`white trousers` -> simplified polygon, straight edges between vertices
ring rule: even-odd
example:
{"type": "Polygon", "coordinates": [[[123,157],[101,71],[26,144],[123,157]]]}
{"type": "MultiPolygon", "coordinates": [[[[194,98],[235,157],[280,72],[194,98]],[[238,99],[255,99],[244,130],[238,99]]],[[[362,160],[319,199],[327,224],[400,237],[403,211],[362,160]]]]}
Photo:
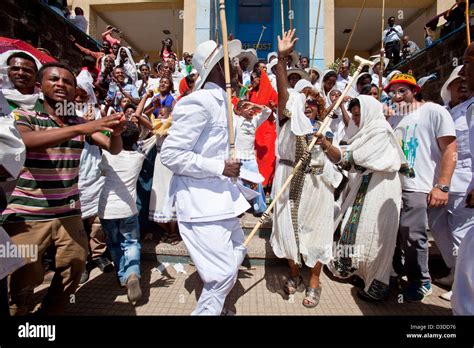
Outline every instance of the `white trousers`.
{"type": "Polygon", "coordinates": [[[448,204],[444,207],[428,209],[429,225],[436,243],[446,264],[450,269],[454,269],[456,264],[456,257],[461,242],[468,231],[474,228],[474,210],[470,208],[466,208],[466,196],[450,194],[448,204]]]}
{"type": "Polygon", "coordinates": [[[202,293],[198,301],[196,309],[192,313],[192,315],[220,315],[222,311],[226,297],[230,292],[236,282],[239,268],[248,250],[243,246],[244,236],[238,217],[224,220],[197,223],[179,222],[179,231],[194,264],[204,284],[202,293]]]}
{"type": "Polygon", "coordinates": [[[466,235],[461,244],[458,255],[454,282],[452,291],[453,291],[451,302],[454,315],[474,315],[474,259],[473,255],[474,247],[474,227],[466,235]]]}

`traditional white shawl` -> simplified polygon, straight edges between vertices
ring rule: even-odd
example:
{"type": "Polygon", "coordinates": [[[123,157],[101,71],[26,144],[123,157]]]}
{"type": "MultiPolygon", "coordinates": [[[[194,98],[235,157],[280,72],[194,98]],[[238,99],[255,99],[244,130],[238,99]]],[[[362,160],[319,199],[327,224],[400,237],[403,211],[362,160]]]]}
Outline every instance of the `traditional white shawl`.
{"type": "Polygon", "coordinates": [[[15,53],[22,52],[27,54],[35,60],[36,66],[38,70],[43,66],[38,59],[28,52],[21,50],[10,50],[0,54],[0,87],[2,88],[2,92],[6,99],[13,102],[23,108],[29,110],[33,110],[35,106],[37,101],[41,96],[40,89],[35,87],[35,93],[26,95],[19,92],[13,85],[8,76],[8,68],[7,61],[10,56],[15,53]]]}
{"type": "MultiPolygon", "coordinates": [[[[371,96],[361,95],[357,97],[360,103],[360,124],[358,128],[351,118],[348,131],[354,130],[348,140],[348,146],[346,151],[351,151],[353,160],[356,165],[366,168],[362,175],[358,175],[356,180],[352,186],[359,187],[363,176],[372,172],[395,172],[399,171],[402,164],[406,162],[398,140],[389,124],[384,118],[382,104],[371,96]]],[[[335,226],[338,225],[348,207],[352,205],[358,190],[351,190],[345,201],[338,217],[337,217],[335,226]]]]}
{"type": "Polygon", "coordinates": [[[128,83],[135,85],[135,84],[138,79],[138,75],[136,65],[134,61],[131,53],[129,49],[125,47],[121,47],[118,52],[117,55],[115,62],[115,65],[119,67],[121,59],[120,56],[121,50],[125,50],[127,54],[128,59],[124,64],[123,66],[126,74],[133,80],[128,83]]]}

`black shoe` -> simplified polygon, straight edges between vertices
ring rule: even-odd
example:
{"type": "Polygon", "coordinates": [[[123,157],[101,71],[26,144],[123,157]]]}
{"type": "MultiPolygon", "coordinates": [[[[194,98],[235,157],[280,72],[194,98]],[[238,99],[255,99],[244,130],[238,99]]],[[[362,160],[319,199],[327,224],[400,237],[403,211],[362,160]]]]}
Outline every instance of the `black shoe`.
{"type": "Polygon", "coordinates": [[[87,282],[89,279],[89,272],[86,268],[82,274],[80,280],[79,284],[83,284],[87,282]]]}
{"type": "Polygon", "coordinates": [[[93,260],[97,266],[103,273],[107,273],[111,272],[114,268],[113,264],[112,263],[108,258],[104,256],[100,256],[100,257],[93,260]]]}
{"type": "Polygon", "coordinates": [[[142,298],[142,293],[140,285],[139,278],[136,274],[132,273],[128,278],[126,283],[127,291],[127,295],[129,302],[135,302],[142,298]]]}

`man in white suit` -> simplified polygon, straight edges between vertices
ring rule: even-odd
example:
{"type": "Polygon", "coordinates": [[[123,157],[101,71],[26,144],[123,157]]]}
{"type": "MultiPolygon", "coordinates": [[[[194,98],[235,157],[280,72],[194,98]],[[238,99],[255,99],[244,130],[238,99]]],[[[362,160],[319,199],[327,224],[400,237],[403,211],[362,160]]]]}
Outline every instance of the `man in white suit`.
{"type": "MultiPolygon", "coordinates": [[[[193,66],[199,73],[201,80],[196,86],[195,91],[179,102],[173,112],[173,122],[161,151],[161,162],[174,173],[170,184],[168,208],[175,207],[180,233],[200,276],[205,284],[193,315],[221,315],[225,299],[232,289],[237,279],[238,270],[246,254],[246,249],[243,245],[244,237],[238,217],[250,207],[240,190],[238,185],[233,183],[230,178],[239,176],[240,163],[229,160],[229,148],[223,53],[223,48],[211,40],[198,45],[193,58],[193,66]]],[[[235,40],[229,43],[229,52],[231,59],[241,52],[240,41],[235,40]]]]}

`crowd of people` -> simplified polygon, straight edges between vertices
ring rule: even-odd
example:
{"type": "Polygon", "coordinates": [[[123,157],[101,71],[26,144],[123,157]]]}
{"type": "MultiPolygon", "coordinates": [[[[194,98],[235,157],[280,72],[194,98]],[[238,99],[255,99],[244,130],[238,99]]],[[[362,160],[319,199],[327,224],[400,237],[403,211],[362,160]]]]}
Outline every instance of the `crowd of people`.
{"type": "Polygon", "coordinates": [[[403,293],[404,300],[418,303],[431,294],[428,225],[450,271],[446,277],[434,281],[454,289],[442,296],[453,304],[454,314],[474,314],[473,263],[468,254],[474,241],[474,132],[472,114],[474,95],[473,45],[466,52],[463,66],[455,68],[441,91],[444,107],[423,98],[423,88],[412,74],[396,71],[380,74],[380,69],[415,48],[391,17],[385,38],[387,59],[353,78],[350,59],[344,58],[336,70],[321,70],[295,52],[295,29],[278,38],[278,50],[269,54],[266,61],[259,60],[254,49],[243,50],[239,40],[229,41],[235,145],[235,158],[230,158],[227,102],[223,47],[211,40],[200,44],[194,54],[184,53],[180,62],[169,37],[162,42],[160,62],[152,65],[147,55],[136,64],[131,48],[121,46],[117,28],[109,26],[103,34],[102,51],[95,52],[82,47],[70,36],[76,48],[85,54],[80,72],[60,63],[41,64],[31,53],[11,50],[0,55],[0,63],[8,73],[2,77],[1,157],[0,172],[2,189],[0,242],[38,246],[38,259],[11,258],[0,267],[2,314],[22,315],[30,313],[33,290],[45,280],[45,265],[53,279],[39,311],[44,314],[61,314],[79,284],[87,282],[92,265],[107,273],[115,269],[119,286],[126,288],[129,301],[135,304],[142,296],[140,263],[141,243],[160,236],[162,242],[176,244],[182,239],[205,286],[193,315],[220,315],[226,297],[236,282],[238,270],[246,254],[239,218],[245,211],[261,217],[299,161],[303,163],[286,191],[278,198],[272,214],[273,230],[270,241],[275,256],[288,260],[289,273],[283,289],[290,296],[306,283],[304,307],[315,308],[322,297],[321,271],[325,265],[338,278],[350,278],[361,287],[358,296],[368,302],[386,301],[391,287],[403,293]],[[300,273],[303,264],[310,268],[310,279],[306,282],[300,273]],[[327,116],[332,118],[324,132],[318,132],[327,116]],[[319,139],[310,153],[307,149],[314,135],[319,139]]]}

